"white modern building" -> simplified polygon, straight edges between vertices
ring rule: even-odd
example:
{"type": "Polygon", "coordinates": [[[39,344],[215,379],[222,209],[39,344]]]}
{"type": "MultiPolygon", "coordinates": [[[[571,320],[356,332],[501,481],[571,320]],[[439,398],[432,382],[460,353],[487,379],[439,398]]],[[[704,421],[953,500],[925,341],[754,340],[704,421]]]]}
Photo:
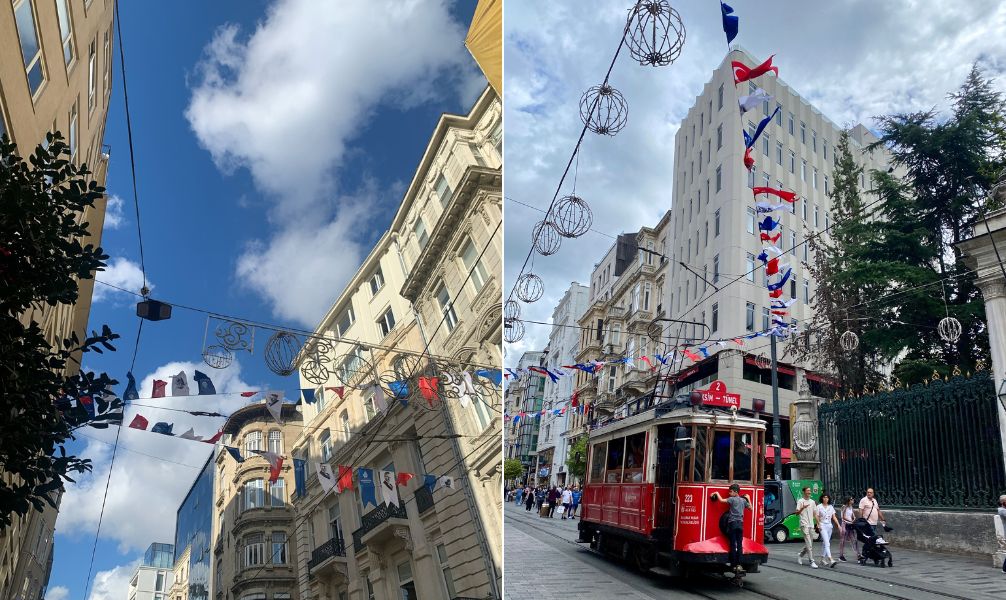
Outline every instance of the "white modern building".
{"type": "Polygon", "coordinates": [[[174,548],[173,544],[152,543],[145,552],[143,560],[130,578],[127,600],[168,600],[170,590],[173,584],[174,570],[174,548]]]}
{"type": "MultiPolygon", "coordinates": [[[[562,486],[573,482],[568,479],[566,464],[569,441],[566,434],[571,414],[569,407],[574,391],[574,377],[561,377],[553,382],[550,377],[544,380],[543,408],[548,411],[566,408],[566,412],[559,415],[550,412],[541,417],[540,432],[538,439],[539,475],[547,468],[549,484],[562,486]]],[[[589,288],[573,281],[553,311],[548,347],[544,357],[544,366],[554,373],[564,365],[570,365],[576,362],[580,334],[578,319],[586,309],[589,288]]]]}

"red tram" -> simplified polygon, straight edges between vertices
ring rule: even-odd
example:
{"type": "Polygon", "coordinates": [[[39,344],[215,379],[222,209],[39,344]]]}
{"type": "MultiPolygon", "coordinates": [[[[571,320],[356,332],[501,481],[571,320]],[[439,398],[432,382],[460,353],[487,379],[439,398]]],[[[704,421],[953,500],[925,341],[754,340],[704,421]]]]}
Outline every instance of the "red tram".
{"type": "Polygon", "coordinates": [[[728,506],[709,500],[714,491],[727,498],[730,484],[739,483],[742,496],[749,495],[753,509],[745,512],[742,562],[745,572],[756,572],[767,560],[768,551],[764,544],[764,447],[765,425],[761,420],[706,406],[692,406],[687,395],[593,429],[589,435],[588,467],[583,492],[578,542],[589,543],[594,550],[634,562],[641,569],[665,575],[681,575],[693,570],[720,572],[728,570],[728,541],[721,522],[728,506]]]}

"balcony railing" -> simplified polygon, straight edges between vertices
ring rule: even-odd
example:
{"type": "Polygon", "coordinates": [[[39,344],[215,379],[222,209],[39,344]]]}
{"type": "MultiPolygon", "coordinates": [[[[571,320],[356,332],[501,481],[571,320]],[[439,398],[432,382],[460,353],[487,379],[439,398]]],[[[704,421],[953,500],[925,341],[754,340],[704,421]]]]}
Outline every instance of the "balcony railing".
{"type": "Polygon", "coordinates": [[[309,571],[329,558],[337,556],[346,557],[344,540],[339,537],[331,539],[312,551],[312,557],[308,564],[309,571]]]}
{"type": "Polygon", "coordinates": [[[416,504],[419,514],[422,514],[434,506],[434,500],[432,494],[427,486],[423,485],[418,488],[415,493],[416,504]]]}
{"type": "Polygon", "coordinates": [[[392,518],[407,519],[407,513],[405,507],[397,505],[382,504],[382,505],[366,514],[361,518],[361,527],[352,533],[355,551],[361,551],[364,546],[362,539],[366,534],[380,526],[383,523],[392,518]]]}

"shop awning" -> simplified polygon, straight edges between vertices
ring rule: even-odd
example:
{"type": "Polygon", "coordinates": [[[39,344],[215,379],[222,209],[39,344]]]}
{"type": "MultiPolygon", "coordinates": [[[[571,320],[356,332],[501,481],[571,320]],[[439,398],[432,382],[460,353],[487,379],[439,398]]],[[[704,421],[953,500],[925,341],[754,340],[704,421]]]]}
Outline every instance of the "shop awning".
{"type": "MultiPolygon", "coordinates": [[[[774,464],[775,460],[775,448],[772,446],[766,446],[766,463],[770,464],[774,464]]],[[[784,464],[789,463],[792,459],[792,454],[790,449],[786,448],[781,448],[782,462],[784,464]]]]}

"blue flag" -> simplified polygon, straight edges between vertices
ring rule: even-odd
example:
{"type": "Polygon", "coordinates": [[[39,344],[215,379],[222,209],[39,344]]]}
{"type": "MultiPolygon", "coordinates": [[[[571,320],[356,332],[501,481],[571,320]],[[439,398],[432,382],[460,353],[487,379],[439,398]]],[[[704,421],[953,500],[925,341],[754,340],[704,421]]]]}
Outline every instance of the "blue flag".
{"type": "Polygon", "coordinates": [[[126,401],[130,401],[135,400],[139,398],[138,392],[136,387],[136,383],[133,375],[131,372],[127,372],[127,388],[122,398],[126,401]]]}
{"type": "Polygon", "coordinates": [[[361,496],[361,500],[365,509],[368,504],[373,504],[377,508],[378,504],[376,497],[376,490],[374,480],[374,473],[372,469],[362,468],[357,468],[358,480],[361,496]]]}
{"type": "Polygon", "coordinates": [[[773,220],[771,216],[766,216],[765,219],[758,224],[759,231],[772,231],[781,224],[781,220],[773,220]]]}
{"type": "Polygon", "coordinates": [[[392,391],[394,397],[399,400],[403,407],[408,407],[408,397],[410,392],[408,382],[406,381],[393,381],[388,384],[389,389],[392,391]]]}
{"type": "Polygon", "coordinates": [[[295,458],[293,460],[294,465],[295,483],[295,492],[298,497],[304,497],[307,495],[306,486],[306,460],[295,458]]]}
{"type": "Polygon", "coordinates": [[[476,375],[490,380],[497,386],[502,385],[502,371],[499,369],[492,369],[490,370],[480,369],[475,371],[476,375]]]}
{"type": "Polygon", "coordinates": [[[310,389],[304,388],[306,389],[301,389],[305,403],[312,404],[316,402],[315,393],[315,389],[310,389]]]}
{"type": "Polygon", "coordinates": [[[244,459],[239,452],[237,448],[233,447],[225,446],[224,447],[227,451],[238,463],[243,463],[244,459]]]}
{"type": "Polygon", "coordinates": [[[166,435],[175,435],[172,433],[173,429],[173,424],[165,422],[158,422],[151,428],[151,432],[158,433],[166,435]]]}
{"type": "Polygon", "coordinates": [[[198,395],[214,395],[217,393],[213,384],[209,377],[205,374],[199,371],[195,371],[193,379],[196,381],[198,388],[198,395]]]}
{"type": "Polygon", "coordinates": [[[779,281],[775,283],[771,283],[766,286],[769,291],[774,291],[782,288],[786,283],[790,276],[792,272],[792,267],[784,273],[779,281]]]}
{"type": "Polygon", "coordinates": [[[747,131],[743,131],[743,135],[745,140],[745,144],[746,148],[751,148],[755,143],[762,133],[767,125],[768,125],[781,108],[777,106],[775,111],[769,116],[760,121],[753,135],[749,135],[747,131]]]}
{"type": "Polygon", "coordinates": [[[426,474],[424,477],[424,484],[431,493],[432,493],[436,485],[437,479],[435,475],[426,474]]]}
{"type": "Polygon", "coordinates": [[[726,35],[728,44],[738,35],[739,25],[739,16],[733,15],[734,9],[728,5],[720,1],[721,7],[723,29],[726,35]]]}

